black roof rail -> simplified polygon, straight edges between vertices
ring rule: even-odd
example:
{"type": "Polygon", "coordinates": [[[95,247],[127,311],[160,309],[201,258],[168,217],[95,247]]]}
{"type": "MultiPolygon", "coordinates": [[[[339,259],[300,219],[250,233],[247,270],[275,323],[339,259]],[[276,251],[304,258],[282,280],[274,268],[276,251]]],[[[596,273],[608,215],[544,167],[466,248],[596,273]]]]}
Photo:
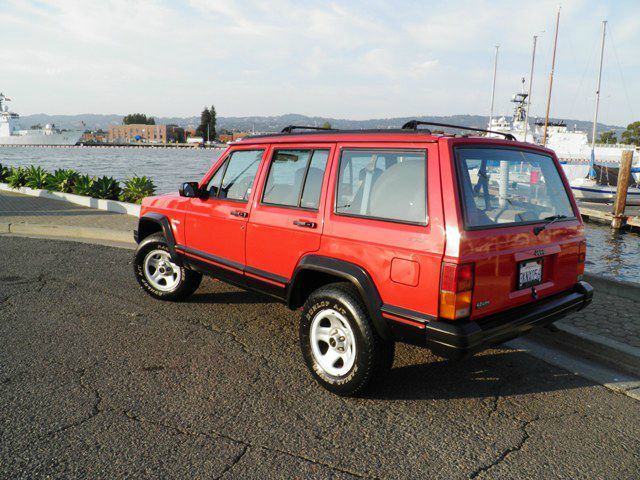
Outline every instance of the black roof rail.
{"type": "Polygon", "coordinates": [[[427,122],[415,120],[411,120],[403,125],[402,129],[412,130],[416,130],[419,125],[437,126],[442,127],[453,128],[472,131],[487,133],[491,133],[500,135],[504,136],[507,140],[518,141],[512,134],[488,130],[469,127],[449,124],[440,123],[432,122],[427,122]]]}
{"type": "Polygon", "coordinates": [[[281,130],[281,133],[291,133],[295,130],[301,129],[312,130],[318,130],[335,131],[338,129],[322,127],[308,126],[302,126],[290,125],[285,127],[281,130]]]}

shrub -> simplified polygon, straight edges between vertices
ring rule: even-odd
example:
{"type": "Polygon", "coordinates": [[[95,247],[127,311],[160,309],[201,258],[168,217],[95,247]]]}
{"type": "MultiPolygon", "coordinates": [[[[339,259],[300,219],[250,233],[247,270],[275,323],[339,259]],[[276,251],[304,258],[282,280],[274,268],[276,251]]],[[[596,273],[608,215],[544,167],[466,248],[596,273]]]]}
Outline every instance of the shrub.
{"type": "Polygon", "coordinates": [[[93,187],[93,192],[92,196],[101,199],[118,200],[119,198],[121,189],[118,182],[112,177],[103,176],[95,180],[93,187]]]}
{"type": "Polygon", "coordinates": [[[73,193],[79,195],[88,196],[92,196],[96,179],[92,176],[86,175],[80,175],[76,180],[73,189],[73,193]]]}
{"type": "Polygon", "coordinates": [[[52,175],[39,166],[31,166],[26,169],[26,186],[33,189],[41,189],[45,188],[48,184],[51,176],[52,175]]]}
{"type": "Polygon", "coordinates": [[[78,172],[72,169],[57,169],[50,177],[47,187],[50,190],[66,193],[72,193],[76,181],[79,176],[78,172]]]}
{"type": "Polygon", "coordinates": [[[7,177],[7,182],[11,188],[19,188],[25,186],[27,180],[26,175],[26,169],[23,167],[11,167],[9,175],[7,177]]]}
{"type": "Polygon", "coordinates": [[[139,177],[135,176],[124,181],[124,188],[121,197],[122,201],[134,203],[141,203],[143,198],[154,195],[156,187],[151,179],[145,176],[139,177]]]}
{"type": "Polygon", "coordinates": [[[3,166],[0,162],[0,182],[6,182],[8,177],[10,173],[10,169],[11,168],[3,166]]]}

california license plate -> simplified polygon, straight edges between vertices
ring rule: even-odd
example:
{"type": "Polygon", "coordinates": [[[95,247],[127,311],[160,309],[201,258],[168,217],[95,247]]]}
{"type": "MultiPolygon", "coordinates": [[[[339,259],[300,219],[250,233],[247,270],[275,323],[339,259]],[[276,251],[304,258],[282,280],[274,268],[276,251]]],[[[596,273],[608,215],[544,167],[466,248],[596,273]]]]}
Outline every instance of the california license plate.
{"type": "Polygon", "coordinates": [[[518,289],[527,288],[542,283],[542,265],[543,263],[541,259],[537,259],[521,262],[519,263],[518,274],[518,289]]]}

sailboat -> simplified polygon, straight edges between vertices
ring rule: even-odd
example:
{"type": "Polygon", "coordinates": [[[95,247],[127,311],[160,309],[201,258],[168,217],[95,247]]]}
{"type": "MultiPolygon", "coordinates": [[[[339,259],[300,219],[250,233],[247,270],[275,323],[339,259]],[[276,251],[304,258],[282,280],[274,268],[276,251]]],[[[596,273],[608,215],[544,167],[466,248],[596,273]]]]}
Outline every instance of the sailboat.
{"type": "MultiPolygon", "coordinates": [[[[615,201],[617,186],[605,185],[598,182],[595,166],[595,142],[597,130],[597,119],[598,115],[601,83],[602,69],[603,63],[607,20],[603,21],[602,40],[599,71],[597,83],[596,98],[595,108],[592,132],[591,151],[589,167],[589,171],[586,178],[578,178],[570,181],[571,188],[576,199],[586,202],[611,202],[615,201]]],[[[627,193],[627,205],[640,205],[640,190],[637,183],[635,187],[629,187],[627,193]]]]}

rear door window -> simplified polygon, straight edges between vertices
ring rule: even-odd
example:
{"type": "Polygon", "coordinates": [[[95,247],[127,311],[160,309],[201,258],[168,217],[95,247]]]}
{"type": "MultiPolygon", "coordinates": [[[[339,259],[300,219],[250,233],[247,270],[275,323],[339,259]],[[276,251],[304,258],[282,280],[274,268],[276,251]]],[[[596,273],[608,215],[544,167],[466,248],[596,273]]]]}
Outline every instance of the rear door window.
{"type": "Polygon", "coordinates": [[[534,223],[557,217],[561,219],[576,218],[566,189],[553,159],[549,156],[526,150],[500,148],[456,147],[455,153],[466,226],[470,228],[478,228],[525,223],[534,223]]]}
{"type": "Polygon", "coordinates": [[[263,194],[262,203],[266,204],[316,210],[318,209],[322,183],[329,154],[329,150],[276,150],[273,155],[263,194]]]}
{"type": "Polygon", "coordinates": [[[426,151],[361,150],[346,149],[342,152],[340,160],[335,212],[340,215],[352,216],[424,225],[427,218],[426,167],[426,151]]]}

